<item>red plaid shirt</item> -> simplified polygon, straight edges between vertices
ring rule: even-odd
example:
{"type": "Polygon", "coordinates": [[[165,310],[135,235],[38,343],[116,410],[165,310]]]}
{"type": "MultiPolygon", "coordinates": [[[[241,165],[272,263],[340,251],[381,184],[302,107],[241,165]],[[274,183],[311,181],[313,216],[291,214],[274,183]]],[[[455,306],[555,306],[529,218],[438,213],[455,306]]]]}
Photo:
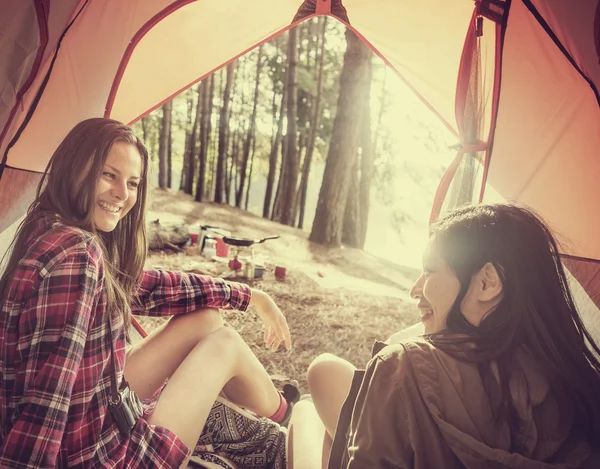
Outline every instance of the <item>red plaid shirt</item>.
{"type": "MultiPolygon", "coordinates": [[[[54,217],[41,217],[38,233],[34,234],[27,254],[19,263],[0,316],[0,468],[122,468],[178,468],[190,451],[170,430],[148,424],[143,418],[138,421],[129,438],[123,438],[107,413],[110,390],[111,351],[106,314],[106,293],[103,287],[103,255],[95,237],[88,232],[61,224],[54,217]]],[[[251,293],[247,286],[203,276],[154,270],[145,272],[138,291],[133,314],[159,316],[189,312],[204,307],[247,309],[251,293]]],[[[125,357],[125,340],[122,320],[113,319],[118,380],[122,379],[125,357]]]]}

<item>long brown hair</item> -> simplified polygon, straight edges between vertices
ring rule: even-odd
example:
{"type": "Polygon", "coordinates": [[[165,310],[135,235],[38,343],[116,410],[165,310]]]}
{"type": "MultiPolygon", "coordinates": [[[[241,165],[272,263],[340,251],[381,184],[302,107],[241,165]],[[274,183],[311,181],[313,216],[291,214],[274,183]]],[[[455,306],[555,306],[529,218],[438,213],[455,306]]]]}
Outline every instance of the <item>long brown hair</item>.
{"type": "Polygon", "coordinates": [[[105,283],[109,312],[122,315],[127,330],[130,323],[131,303],[135,286],[142,273],[147,251],[145,224],[145,213],[148,173],[148,152],[141,140],[134,134],[131,128],[117,121],[103,118],[91,118],[77,124],[62,141],[52,156],[37,189],[37,194],[16,234],[13,249],[0,283],[0,301],[4,303],[11,278],[19,262],[26,254],[29,239],[40,216],[44,214],[56,214],[62,223],[84,229],[96,236],[104,252],[106,262],[104,263],[105,283]],[[129,143],[137,147],[142,159],[142,171],[137,201],[111,233],[98,232],[93,222],[93,211],[96,201],[96,188],[112,145],[117,142],[129,143]]]}
{"type": "Polygon", "coordinates": [[[463,208],[451,213],[432,226],[431,232],[441,255],[459,279],[461,290],[447,318],[447,331],[429,336],[432,342],[449,353],[477,363],[486,387],[500,387],[496,419],[507,419],[513,429],[518,428],[519,420],[511,398],[509,383],[515,369],[516,353],[523,348],[535,358],[559,401],[561,410],[571,409],[581,432],[595,445],[600,443],[600,349],[583,323],[575,305],[560,258],[557,242],[548,227],[530,210],[512,205],[498,204],[463,208]],[[499,274],[503,287],[503,296],[498,306],[475,327],[462,314],[461,303],[468,289],[471,278],[487,263],[493,264],[499,274]],[[491,367],[492,361],[497,367],[498,379],[494,378],[491,367]],[[464,347],[468,343],[476,347],[464,347]]]}

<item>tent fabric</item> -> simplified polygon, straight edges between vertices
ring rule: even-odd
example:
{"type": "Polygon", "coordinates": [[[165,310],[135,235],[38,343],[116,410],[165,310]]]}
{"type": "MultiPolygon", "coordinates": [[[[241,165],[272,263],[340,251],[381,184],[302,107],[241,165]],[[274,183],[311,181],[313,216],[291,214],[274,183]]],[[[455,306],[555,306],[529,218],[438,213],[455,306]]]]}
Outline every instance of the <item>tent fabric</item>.
{"type": "Polygon", "coordinates": [[[524,2],[533,13],[539,15],[548,25],[550,29],[556,36],[558,40],[582,71],[596,86],[597,91],[600,87],[600,51],[598,41],[600,37],[600,4],[595,0],[584,0],[577,2],[577,7],[573,9],[573,2],[566,2],[562,0],[529,0],[524,2]],[[596,48],[592,47],[595,42],[596,48]]]}
{"type": "Polygon", "coordinates": [[[595,239],[600,231],[600,192],[597,188],[600,172],[600,97],[600,70],[598,44],[599,0],[568,2],[561,0],[401,0],[239,0],[100,0],[0,0],[0,232],[7,230],[24,212],[53,150],[75,122],[94,116],[107,116],[132,123],[179,92],[263,42],[293,26],[293,20],[323,13],[337,18],[347,14],[346,21],[453,132],[463,153],[476,144],[477,160],[461,158],[454,174],[449,174],[447,196],[442,208],[453,205],[452,197],[468,162],[480,161],[477,184],[482,188],[482,201],[507,200],[528,204],[539,212],[555,230],[568,239],[563,252],[589,267],[577,270],[577,278],[599,305],[600,282],[592,275],[600,254],[600,246],[595,239]],[[470,118],[465,111],[465,80],[460,65],[471,60],[477,50],[482,80],[477,83],[476,103],[481,120],[476,142],[464,132],[470,118]],[[483,20],[483,35],[472,39],[474,12],[506,10],[498,26],[487,18],[483,20]]]}
{"type": "MultiPolygon", "coordinates": [[[[0,37],[0,135],[12,111],[14,103],[18,100],[18,95],[25,91],[23,88],[30,76],[36,60],[38,51],[42,46],[42,39],[35,7],[32,3],[22,2],[17,5],[11,17],[4,15],[0,16],[0,29],[2,33],[0,37]]],[[[2,0],[0,7],[6,8],[9,0],[2,0]]]]}
{"type": "MultiPolygon", "coordinates": [[[[0,38],[0,143],[8,128],[9,116],[12,111],[16,111],[15,105],[28,90],[41,64],[47,63],[58,39],[64,30],[80,0],[63,0],[59,2],[54,2],[50,10],[49,5],[49,0],[15,2],[11,0],[0,0],[0,12],[10,11],[10,14],[4,14],[0,16],[0,30],[2,34],[0,38]]],[[[21,109],[25,108],[24,102],[21,109]]]]}
{"type": "Polygon", "coordinates": [[[600,245],[597,240],[600,232],[600,192],[597,188],[600,175],[600,106],[590,85],[572,65],[528,9],[524,2],[512,1],[504,44],[500,94],[494,144],[489,163],[488,183],[507,200],[517,200],[534,208],[567,241],[565,253],[585,258],[600,259],[600,245]]]}

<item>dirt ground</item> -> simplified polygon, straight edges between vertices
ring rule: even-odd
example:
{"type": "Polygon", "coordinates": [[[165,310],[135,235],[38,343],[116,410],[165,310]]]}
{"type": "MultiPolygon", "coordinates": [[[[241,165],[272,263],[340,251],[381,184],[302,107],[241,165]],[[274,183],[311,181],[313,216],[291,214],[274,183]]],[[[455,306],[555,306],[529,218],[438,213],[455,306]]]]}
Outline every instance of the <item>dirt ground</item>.
{"type": "MultiPolygon", "coordinates": [[[[233,276],[227,265],[227,260],[209,261],[186,249],[184,253],[168,251],[152,251],[147,262],[147,267],[204,272],[249,284],[270,294],[287,317],[292,336],[293,346],[291,351],[269,352],[262,344],[262,324],[253,312],[225,311],[224,316],[227,322],[241,334],[264,365],[275,381],[298,380],[302,392],[307,392],[305,376],[309,364],[319,353],[330,352],[361,366],[368,361],[373,340],[385,339],[393,333],[417,322],[418,315],[408,295],[408,289],[419,273],[414,269],[393,264],[355,249],[341,248],[328,249],[308,241],[308,234],[300,230],[269,221],[232,207],[213,204],[197,203],[190,197],[180,193],[156,190],[152,195],[149,219],[163,222],[183,220],[187,224],[207,224],[230,230],[233,235],[254,238],[278,234],[281,238],[256,245],[253,254],[266,265],[265,277],[250,282],[233,276]],[[286,279],[278,280],[274,277],[274,265],[287,267],[286,279]]],[[[165,320],[152,318],[138,318],[148,332],[165,320]]]]}

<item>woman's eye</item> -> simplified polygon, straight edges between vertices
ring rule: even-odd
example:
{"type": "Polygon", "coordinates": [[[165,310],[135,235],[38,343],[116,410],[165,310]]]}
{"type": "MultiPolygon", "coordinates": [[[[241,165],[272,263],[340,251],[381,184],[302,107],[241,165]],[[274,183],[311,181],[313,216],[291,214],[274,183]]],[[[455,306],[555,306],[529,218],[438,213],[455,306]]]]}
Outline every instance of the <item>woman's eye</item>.
{"type": "Polygon", "coordinates": [[[107,177],[111,179],[114,179],[115,178],[115,174],[108,172],[103,172],[103,176],[107,177]]]}
{"type": "Polygon", "coordinates": [[[139,182],[134,181],[130,181],[129,184],[130,187],[137,189],[139,186],[139,182]]]}

